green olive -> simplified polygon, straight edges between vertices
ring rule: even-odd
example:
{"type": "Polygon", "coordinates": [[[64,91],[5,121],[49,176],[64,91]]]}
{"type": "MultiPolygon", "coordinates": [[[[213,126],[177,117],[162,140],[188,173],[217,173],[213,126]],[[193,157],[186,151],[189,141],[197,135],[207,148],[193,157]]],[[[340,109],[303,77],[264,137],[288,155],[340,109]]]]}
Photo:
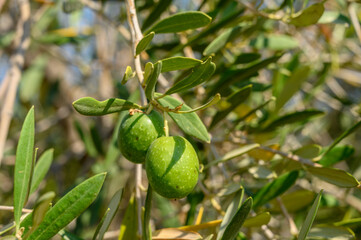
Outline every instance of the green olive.
{"type": "Polygon", "coordinates": [[[149,115],[141,112],[136,112],[131,115],[127,115],[123,121],[120,127],[118,135],[118,143],[120,150],[124,157],[131,161],[135,163],[143,163],[145,160],[146,153],[149,147],[154,140],[164,135],[164,131],[163,127],[164,125],[162,117],[158,112],[152,111],[149,115]]]}
{"type": "Polygon", "coordinates": [[[146,156],[145,167],[149,183],[156,192],[166,198],[182,198],[188,195],[194,188],[198,181],[199,167],[198,157],[192,145],[185,138],[178,136],[173,136],[169,137],[160,137],[153,142],[149,148],[146,156]]]}

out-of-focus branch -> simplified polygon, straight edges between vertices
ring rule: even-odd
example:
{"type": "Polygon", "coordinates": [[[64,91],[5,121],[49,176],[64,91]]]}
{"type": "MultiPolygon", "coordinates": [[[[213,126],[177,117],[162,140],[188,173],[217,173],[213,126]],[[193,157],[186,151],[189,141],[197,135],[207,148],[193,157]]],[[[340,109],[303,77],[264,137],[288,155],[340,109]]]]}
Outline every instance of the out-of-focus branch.
{"type": "Polygon", "coordinates": [[[277,197],[277,202],[279,203],[281,210],[283,214],[286,218],[289,223],[290,227],[290,232],[293,236],[297,236],[298,232],[297,226],[296,225],[292,218],[288,212],[280,197],[277,197]]]}
{"type": "Polygon", "coordinates": [[[19,20],[17,24],[16,33],[13,45],[15,50],[14,54],[10,57],[10,68],[7,72],[3,81],[8,82],[8,86],[5,92],[4,101],[2,105],[0,120],[0,166],[2,161],[7,136],[9,128],[13,113],[13,108],[15,100],[17,90],[21,77],[25,59],[25,53],[28,48],[30,44],[30,4],[28,0],[18,0],[20,12],[19,20]]]}
{"type": "Polygon", "coordinates": [[[357,36],[360,42],[361,42],[361,29],[359,21],[357,16],[356,9],[356,3],[351,3],[348,8],[349,14],[357,36]]]}
{"type": "Polygon", "coordinates": [[[118,25],[113,21],[106,16],[101,12],[102,8],[101,4],[97,2],[89,0],[80,0],[81,3],[95,12],[98,16],[109,24],[116,28],[121,35],[128,41],[131,41],[131,36],[128,30],[122,25],[118,25]]]}
{"type": "MultiPolygon", "coordinates": [[[[12,206],[0,206],[0,211],[14,211],[14,207],[12,206]]],[[[30,209],[23,208],[22,211],[24,213],[30,213],[34,210],[30,209]]]]}

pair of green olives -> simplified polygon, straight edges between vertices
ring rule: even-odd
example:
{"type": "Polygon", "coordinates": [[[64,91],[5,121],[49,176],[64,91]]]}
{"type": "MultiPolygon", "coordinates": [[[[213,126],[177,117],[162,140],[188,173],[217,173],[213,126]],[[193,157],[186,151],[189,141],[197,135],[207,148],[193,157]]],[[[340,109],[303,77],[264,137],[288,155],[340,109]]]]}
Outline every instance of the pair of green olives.
{"type": "Polygon", "coordinates": [[[161,116],[157,111],[152,111],[149,115],[141,112],[134,112],[126,116],[120,127],[118,137],[118,144],[123,155],[129,160],[135,163],[141,163],[145,162],[145,167],[149,183],[156,192],[166,198],[182,198],[188,195],[194,188],[198,180],[199,164],[197,155],[192,145],[185,138],[178,136],[164,136],[164,124],[161,116]]]}

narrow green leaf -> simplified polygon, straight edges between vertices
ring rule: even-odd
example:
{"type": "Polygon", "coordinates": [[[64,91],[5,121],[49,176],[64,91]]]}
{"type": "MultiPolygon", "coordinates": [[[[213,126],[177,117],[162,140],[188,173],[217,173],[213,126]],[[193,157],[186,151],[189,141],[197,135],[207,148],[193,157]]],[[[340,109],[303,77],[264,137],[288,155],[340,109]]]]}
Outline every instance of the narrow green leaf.
{"type": "Polygon", "coordinates": [[[330,168],[324,167],[319,167],[307,166],[307,171],[311,173],[313,175],[325,181],[340,187],[349,188],[358,186],[360,184],[355,177],[354,177],[349,173],[343,170],[339,169],[330,168]]]}
{"type": "Polygon", "coordinates": [[[97,101],[96,99],[89,97],[83,97],[73,102],[73,107],[81,114],[89,116],[99,116],[108,114],[127,110],[132,109],[141,109],[141,106],[135,103],[126,100],[115,98],[111,98],[107,100],[101,101],[97,101]]]}
{"type": "Polygon", "coordinates": [[[247,85],[231,95],[227,97],[226,101],[228,104],[230,106],[223,110],[217,112],[215,116],[214,116],[210,125],[210,129],[214,127],[216,125],[223,119],[239,105],[245,101],[250,95],[252,90],[252,85],[247,85]]]}
{"type": "Polygon", "coordinates": [[[218,102],[221,98],[220,94],[216,94],[212,99],[205,104],[196,108],[192,109],[193,110],[183,111],[178,111],[178,113],[190,113],[202,110],[211,106],[217,103],[218,103],[218,102]]]}
{"type": "Polygon", "coordinates": [[[357,226],[361,224],[361,218],[351,218],[353,219],[348,219],[342,220],[338,222],[334,222],[333,225],[336,226],[343,226],[348,227],[357,226]]]}
{"type": "Polygon", "coordinates": [[[27,201],[29,193],[32,175],[34,160],[33,162],[34,152],[34,136],[35,132],[34,121],[34,106],[29,111],[24,121],[20,135],[19,141],[17,146],[16,155],[14,175],[14,215],[16,230],[18,230],[20,225],[20,218],[22,214],[22,209],[27,201]]]}
{"type": "Polygon", "coordinates": [[[343,24],[347,25],[347,26],[351,24],[351,22],[349,18],[338,11],[324,11],[323,14],[317,23],[320,24],[327,24],[331,23],[338,24],[343,24]]]}
{"type": "Polygon", "coordinates": [[[105,179],[106,173],[101,173],[90,178],[80,184],[68,193],[57,202],[54,207],[51,208],[45,216],[44,219],[38,227],[26,240],[47,240],[55,235],[63,228],[68,225],[71,221],[77,217],[94,201],[98,194],[102,186],[105,179]]]}
{"type": "Polygon", "coordinates": [[[308,213],[306,218],[302,226],[298,237],[297,240],[305,240],[311,227],[316,216],[320,203],[323,190],[322,189],[316,198],[311,208],[308,213]]]}
{"type": "Polygon", "coordinates": [[[187,12],[181,12],[159,21],[150,28],[146,33],[152,32],[159,33],[171,33],[180,32],[192,29],[196,29],[208,25],[211,21],[213,19],[206,14],[202,12],[196,11],[189,11],[187,12]]]}
{"type": "Polygon", "coordinates": [[[153,191],[150,185],[148,185],[148,188],[145,203],[145,207],[143,225],[143,230],[144,240],[152,240],[152,234],[150,226],[151,209],[152,205],[152,199],[153,191]]]}
{"type": "Polygon", "coordinates": [[[53,155],[54,149],[48,149],[48,150],[44,152],[36,163],[33,176],[30,190],[30,194],[31,194],[36,191],[36,190],[39,186],[42,180],[43,180],[47,173],[52,163],[53,159],[53,155]]]}
{"type": "Polygon", "coordinates": [[[316,144],[309,144],[311,145],[306,145],[293,151],[294,154],[302,157],[305,158],[311,159],[316,157],[319,156],[320,152],[322,148],[322,147],[316,144]]]}
{"type": "Polygon", "coordinates": [[[325,226],[323,227],[319,226],[321,227],[316,227],[311,229],[308,235],[308,239],[323,239],[352,240],[356,239],[354,234],[351,229],[345,227],[341,227],[325,226]]]}
{"type": "MultiPolygon", "coordinates": [[[[180,114],[176,113],[168,112],[168,114],[175,122],[180,128],[183,131],[187,134],[194,137],[206,142],[210,142],[210,137],[208,132],[205,126],[196,113],[190,113],[180,114]]],[[[166,107],[173,109],[177,107],[181,106],[180,111],[188,111],[192,109],[185,104],[174,98],[170,96],[166,96],[157,100],[161,106],[166,107]]],[[[163,96],[157,92],[155,95],[157,97],[163,96]]]]}
{"type": "Polygon", "coordinates": [[[329,167],[337,163],[350,157],[354,154],[355,150],[352,146],[346,145],[342,145],[344,146],[337,146],[333,148],[325,154],[322,157],[318,163],[325,167],[329,167]]]}
{"type": "Polygon", "coordinates": [[[108,206],[108,210],[104,216],[101,224],[99,224],[94,235],[93,239],[96,240],[102,240],[112,221],[119,207],[123,194],[123,189],[120,189],[114,194],[108,206]]]}
{"type": "Polygon", "coordinates": [[[137,212],[135,200],[134,196],[133,195],[130,199],[126,210],[120,227],[120,231],[118,239],[119,240],[137,239],[137,232],[138,234],[137,225],[137,212]]]}
{"type": "Polygon", "coordinates": [[[92,240],[96,240],[98,236],[100,228],[103,224],[110,210],[108,207],[107,209],[99,223],[93,236],[92,240]]]}
{"type": "Polygon", "coordinates": [[[135,76],[135,73],[133,72],[131,67],[129,66],[127,66],[122,80],[121,83],[121,84],[125,85],[123,84],[126,84],[128,80],[129,80],[135,76]]]}
{"type": "Polygon", "coordinates": [[[154,38],[155,34],[154,32],[150,32],[150,33],[143,37],[139,42],[136,47],[136,55],[139,55],[142,51],[146,50],[146,49],[152,40],[154,38]]]}
{"type": "Polygon", "coordinates": [[[255,195],[254,198],[254,208],[256,208],[279,196],[289,189],[295,182],[297,180],[299,173],[298,171],[294,171],[283,174],[276,179],[262,187],[255,195]]]}
{"type": "Polygon", "coordinates": [[[271,216],[269,212],[264,212],[252,217],[246,219],[243,225],[245,227],[262,227],[260,226],[264,225],[268,224],[271,219],[271,216]]]}
{"type": "Polygon", "coordinates": [[[217,52],[224,47],[227,43],[227,42],[231,41],[232,37],[236,35],[236,34],[240,32],[241,27],[238,26],[230,29],[228,29],[213,40],[206,48],[203,53],[203,55],[208,55],[213,54],[217,52]]]}
{"type": "Polygon", "coordinates": [[[144,72],[144,76],[143,87],[145,87],[148,83],[150,77],[154,70],[154,66],[151,62],[147,62],[145,66],[144,72]]]}
{"type": "Polygon", "coordinates": [[[238,55],[233,63],[234,64],[244,64],[252,62],[257,60],[262,56],[258,53],[243,53],[239,55],[238,55]]]}
{"type": "Polygon", "coordinates": [[[225,231],[227,226],[228,226],[235,215],[240,206],[241,205],[244,193],[244,189],[243,188],[239,190],[238,190],[229,206],[228,206],[225,214],[220,225],[220,227],[217,236],[217,240],[220,240],[223,235],[225,231]]]}
{"type": "Polygon", "coordinates": [[[328,151],[325,151],[323,155],[325,155],[333,148],[342,140],[352,133],[356,131],[361,125],[361,121],[358,122],[350,128],[348,129],[339,136],[330,146],[327,150],[328,151]]]}
{"type": "MultiPolygon", "coordinates": [[[[311,191],[307,190],[298,190],[281,196],[281,200],[284,206],[287,210],[289,212],[296,212],[308,206],[313,202],[315,197],[315,193],[311,191]],[[302,199],[302,201],[298,200],[302,199]]],[[[278,201],[274,199],[268,203],[272,204],[271,210],[277,212],[282,212],[281,208],[278,201]]]]}
{"type": "Polygon", "coordinates": [[[196,86],[210,79],[210,78],[213,74],[214,73],[216,68],[215,63],[211,62],[212,58],[211,57],[206,60],[206,61],[199,65],[194,68],[189,76],[182,80],[174,84],[171,88],[166,91],[166,94],[172,94],[178,92],[187,90],[196,86]]]}
{"type": "Polygon", "coordinates": [[[50,208],[51,207],[51,203],[55,196],[55,193],[53,192],[47,192],[38,199],[35,204],[34,210],[32,213],[32,226],[30,230],[26,235],[27,236],[34,232],[43,220],[46,214],[50,208]]]}
{"type": "Polygon", "coordinates": [[[257,49],[268,49],[276,51],[292,49],[298,47],[299,45],[298,40],[292,36],[279,34],[271,34],[267,35],[260,35],[250,41],[250,46],[251,46],[257,49]]]}
{"type": "Polygon", "coordinates": [[[160,60],[162,63],[162,68],[161,72],[167,72],[171,71],[187,69],[190,68],[195,67],[201,64],[203,62],[202,61],[197,59],[185,57],[172,57],[168,58],[160,60]]]}
{"type": "Polygon", "coordinates": [[[324,8],[323,3],[317,3],[310,6],[298,13],[290,19],[289,23],[298,27],[303,27],[308,26],[314,24],[316,24],[323,14],[324,10],[324,8]]]}
{"type": "Polygon", "coordinates": [[[153,100],[154,98],[154,93],[156,84],[158,80],[158,78],[161,72],[162,67],[162,63],[163,62],[159,61],[158,62],[154,64],[154,70],[153,70],[151,75],[150,76],[148,81],[147,79],[147,84],[145,88],[145,93],[146,97],[150,100],[153,100]]]}
{"type": "Polygon", "coordinates": [[[277,111],[282,108],[295,93],[299,91],[303,83],[307,78],[310,72],[310,67],[306,66],[300,66],[293,71],[291,76],[287,81],[283,87],[281,91],[277,97],[276,104],[276,111],[277,111]]]}
{"type": "Polygon", "coordinates": [[[317,110],[304,110],[306,111],[295,112],[282,116],[268,124],[265,128],[261,129],[260,131],[264,132],[268,132],[276,130],[276,128],[284,126],[288,124],[305,121],[306,120],[312,117],[314,117],[318,115],[322,115],[325,114],[321,111],[317,110]]]}
{"type": "Polygon", "coordinates": [[[252,202],[253,204],[252,198],[248,198],[241,206],[236,213],[227,227],[221,239],[224,240],[232,240],[236,237],[248,215],[252,208],[252,202]]]}
{"type": "Polygon", "coordinates": [[[204,168],[206,169],[221,162],[224,162],[230,160],[234,158],[242,155],[252,150],[253,149],[257,148],[261,145],[257,144],[248,144],[250,145],[246,145],[239,148],[231,151],[226,154],[221,158],[211,162],[207,164],[204,168]]]}

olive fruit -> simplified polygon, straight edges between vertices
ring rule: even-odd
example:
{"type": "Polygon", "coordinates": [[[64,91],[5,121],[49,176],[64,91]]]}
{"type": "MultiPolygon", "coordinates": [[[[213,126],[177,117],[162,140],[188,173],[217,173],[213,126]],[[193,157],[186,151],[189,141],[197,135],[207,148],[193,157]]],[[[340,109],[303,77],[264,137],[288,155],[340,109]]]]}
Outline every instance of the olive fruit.
{"type": "Polygon", "coordinates": [[[143,163],[145,159],[146,153],[149,147],[154,140],[164,135],[164,128],[163,130],[164,123],[161,115],[157,111],[152,111],[149,115],[142,112],[135,112],[126,116],[123,120],[120,127],[118,135],[118,143],[120,150],[124,157],[131,161],[135,163],[143,163]]]}
{"type": "Polygon", "coordinates": [[[185,138],[178,136],[173,136],[169,137],[160,137],[153,142],[149,148],[146,156],[145,167],[148,179],[150,184],[155,191],[162,196],[168,198],[182,198],[188,195],[194,188],[198,181],[199,167],[198,157],[192,145],[185,138]]]}

